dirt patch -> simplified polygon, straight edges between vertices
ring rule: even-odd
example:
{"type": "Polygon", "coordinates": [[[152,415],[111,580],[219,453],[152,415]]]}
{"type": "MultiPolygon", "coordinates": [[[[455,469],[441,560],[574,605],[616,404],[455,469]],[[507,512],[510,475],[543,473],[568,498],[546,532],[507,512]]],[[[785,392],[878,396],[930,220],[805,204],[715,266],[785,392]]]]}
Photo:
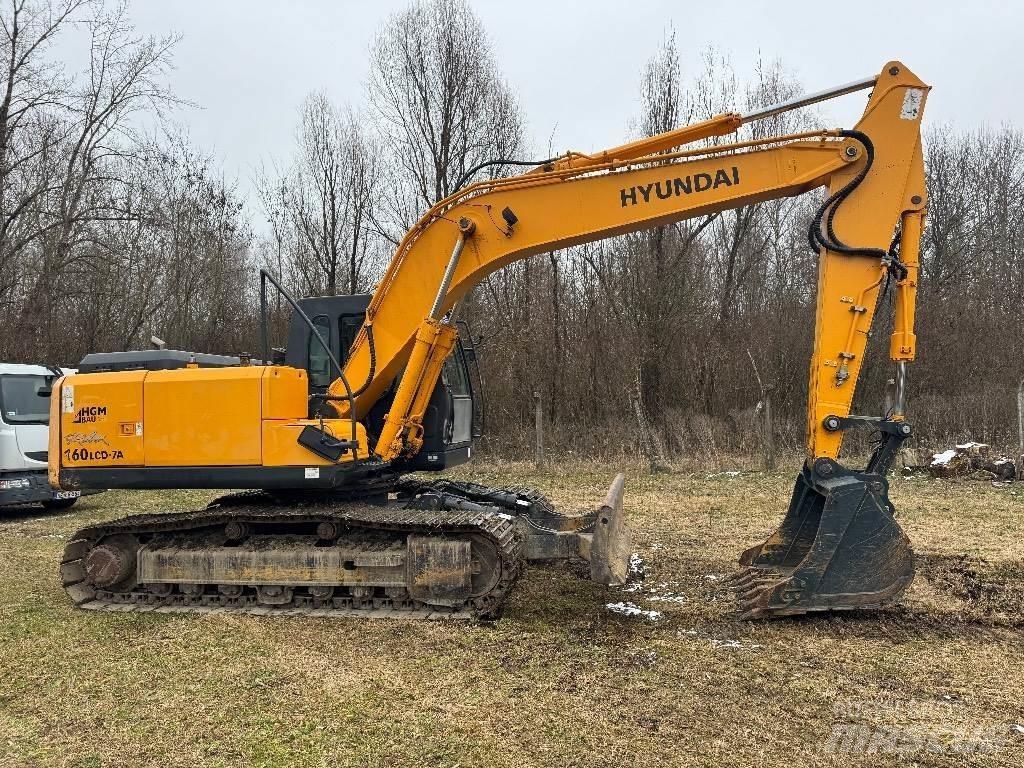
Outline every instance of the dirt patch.
{"type": "Polygon", "coordinates": [[[1024,565],[1011,563],[991,563],[986,559],[960,554],[947,555],[933,554],[925,554],[917,556],[917,570],[919,578],[923,578],[935,589],[967,604],[976,611],[988,616],[999,614],[1020,621],[1024,621],[1024,565]]]}

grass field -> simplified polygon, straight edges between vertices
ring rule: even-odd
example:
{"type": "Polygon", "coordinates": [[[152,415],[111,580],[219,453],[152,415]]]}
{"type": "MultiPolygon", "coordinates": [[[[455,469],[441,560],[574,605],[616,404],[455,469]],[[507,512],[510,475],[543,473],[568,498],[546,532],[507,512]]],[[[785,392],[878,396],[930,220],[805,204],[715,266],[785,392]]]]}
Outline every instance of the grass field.
{"type": "MultiPolygon", "coordinates": [[[[754,623],[737,622],[723,581],[740,549],[763,538],[780,518],[792,482],[788,475],[669,474],[653,476],[636,473],[627,482],[626,506],[648,577],[635,593],[599,588],[559,568],[534,566],[521,581],[501,621],[493,625],[412,621],[88,613],[72,609],[57,581],[57,564],[67,536],[80,525],[137,511],[193,507],[211,496],[204,493],[109,493],[81,501],[71,514],[22,511],[0,518],[0,766],[430,766],[965,765],[1020,766],[1024,742],[1024,488],[920,479],[896,480],[893,497],[919,555],[916,584],[899,605],[874,614],[754,623]],[[834,728],[853,724],[877,751],[866,755],[837,752],[834,728]],[[625,600],[663,614],[659,620],[616,615],[604,605],[625,600]]],[[[614,470],[585,467],[543,476],[512,466],[473,470],[485,482],[529,481],[570,511],[599,502],[614,470]]]]}

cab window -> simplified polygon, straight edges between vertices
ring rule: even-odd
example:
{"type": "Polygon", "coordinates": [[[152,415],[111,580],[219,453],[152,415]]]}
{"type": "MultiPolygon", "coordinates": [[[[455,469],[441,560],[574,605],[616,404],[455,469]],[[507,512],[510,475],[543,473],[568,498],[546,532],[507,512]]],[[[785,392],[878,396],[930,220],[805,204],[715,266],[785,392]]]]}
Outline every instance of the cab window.
{"type": "Polygon", "coordinates": [[[362,326],[365,318],[365,314],[346,314],[339,317],[339,346],[340,356],[339,360],[344,365],[350,349],[355,338],[362,326]]]}
{"type": "MultiPolygon", "coordinates": [[[[316,335],[311,332],[309,336],[308,357],[308,369],[310,384],[314,387],[327,387],[331,382],[330,362],[328,353],[321,344],[316,335]]],[[[313,318],[312,323],[326,343],[330,345],[330,322],[326,316],[321,315],[313,318]]]]}
{"type": "Polygon", "coordinates": [[[462,358],[462,351],[457,347],[446,360],[443,367],[443,375],[444,381],[453,396],[471,396],[471,388],[464,362],[462,358]]]}

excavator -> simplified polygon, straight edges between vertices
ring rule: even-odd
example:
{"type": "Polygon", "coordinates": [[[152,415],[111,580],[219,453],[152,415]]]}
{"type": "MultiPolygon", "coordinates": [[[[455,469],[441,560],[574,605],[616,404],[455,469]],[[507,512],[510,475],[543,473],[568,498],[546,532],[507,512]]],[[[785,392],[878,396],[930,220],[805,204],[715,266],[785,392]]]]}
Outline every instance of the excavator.
{"type": "Polygon", "coordinates": [[[51,388],[49,482],[66,492],[102,488],[217,488],[234,490],[199,510],[138,515],[88,526],[70,537],[59,571],[70,600],[85,610],[497,618],[527,562],[578,561],[602,585],[622,584],[629,573],[631,533],[623,512],[624,477],[617,475],[602,506],[586,514],[562,515],[539,491],[523,487],[497,488],[422,474],[469,460],[474,435],[476,353],[454,316],[462,298],[496,269],[537,254],[825,188],[807,237],[818,258],[816,314],[807,406],[807,453],[782,524],[766,540],[742,553],[734,584],[741,617],[751,619],[879,607],[898,599],[914,578],[913,551],[888,495],[887,469],[912,428],[905,418],[906,367],[915,357],[914,311],[926,197],[920,126],[929,88],[902,63],[892,60],[875,76],[742,114],[729,113],[597,153],[570,152],[516,175],[465,184],[427,211],[405,235],[373,295],[294,299],[268,272],[261,273],[262,359],[158,350],[90,355],[51,388]],[[851,406],[880,295],[894,291],[890,356],[896,367],[894,401],[882,416],[851,415],[851,406]],[[871,91],[856,127],[739,139],[735,134],[745,125],[863,89],[871,91]],[[287,348],[270,348],[267,330],[268,284],[285,298],[293,310],[287,348]],[[845,431],[864,428],[881,435],[865,467],[849,467],[838,460],[845,431]]]}

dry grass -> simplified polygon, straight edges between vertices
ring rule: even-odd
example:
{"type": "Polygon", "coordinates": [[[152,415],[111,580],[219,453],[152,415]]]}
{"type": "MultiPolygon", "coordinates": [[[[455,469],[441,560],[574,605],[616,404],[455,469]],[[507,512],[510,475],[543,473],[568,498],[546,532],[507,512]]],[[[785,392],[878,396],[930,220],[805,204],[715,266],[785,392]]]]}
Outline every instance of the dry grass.
{"type": "MultiPolygon", "coordinates": [[[[71,610],[54,575],[66,535],[87,522],[158,507],[186,508],[205,501],[205,493],[110,493],[81,502],[73,514],[20,513],[0,521],[0,737],[6,744],[0,764],[52,766],[415,766],[896,765],[1020,765],[1024,739],[1011,725],[1024,723],[1024,546],[1021,542],[1024,490],[914,479],[895,481],[894,499],[921,557],[918,581],[901,605],[877,614],[757,623],[737,623],[719,577],[731,571],[735,554],[770,531],[788,496],[790,479],[781,475],[634,475],[627,484],[627,506],[649,574],[642,591],[629,594],[600,589],[558,568],[531,568],[497,625],[213,616],[95,614],[71,610]],[[887,752],[859,757],[824,748],[836,722],[931,731],[947,741],[908,756],[887,752]],[[602,606],[624,598],[665,613],[660,622],[618,617],[602,606]],[[978,729],[1003,744],[998,750],[964,756],[952,750],[978,729]],[[681,597],[673,602],[652,600],[659,592],[681,597]]],[[[475,468],[483,481],[526,480],[571,509],[598,501],[614,471],[596,466],[537,476],[519,466],[475,468]]]]}

